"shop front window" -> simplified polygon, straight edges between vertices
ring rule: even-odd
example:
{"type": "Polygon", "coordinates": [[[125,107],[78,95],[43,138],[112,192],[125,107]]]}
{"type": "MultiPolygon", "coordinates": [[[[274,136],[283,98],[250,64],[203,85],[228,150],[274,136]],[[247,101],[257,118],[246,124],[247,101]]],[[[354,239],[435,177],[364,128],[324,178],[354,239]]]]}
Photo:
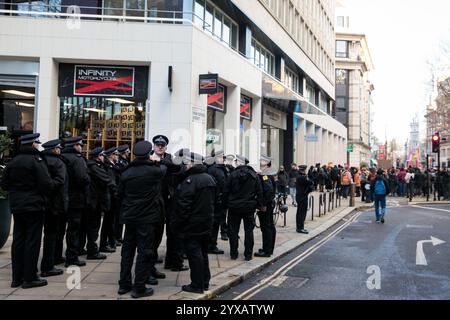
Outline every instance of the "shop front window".
{"type": "Polygon", "coordinates": [[[78,97],[60,97],[60,138],[64,139],[71,136],[82,136],[85,144],[84,151],[87,156],[91,150],[97,147],[102,147],[106,149],[124,144],[128,144],[133,147],[135,143],[144,139],[145,133],[145,101],[129,101],[122,99],[114,98],[92,97],[78,97]]]}
{"type": "Polygon", "coordinates": [[[248,158],[250,154],[251,122],[252,116],[252,99],[249,97],[241,94],[240,111],[240,154],[248,158]]]}
{"type": "Polygon", "coordinates": [[[207,121],[206,148],[207,155],[209,155],[214,151],[224,150],[224,124],[226,108],[226,87],[219,84],[217,93],[208,95],[207,121]]]}

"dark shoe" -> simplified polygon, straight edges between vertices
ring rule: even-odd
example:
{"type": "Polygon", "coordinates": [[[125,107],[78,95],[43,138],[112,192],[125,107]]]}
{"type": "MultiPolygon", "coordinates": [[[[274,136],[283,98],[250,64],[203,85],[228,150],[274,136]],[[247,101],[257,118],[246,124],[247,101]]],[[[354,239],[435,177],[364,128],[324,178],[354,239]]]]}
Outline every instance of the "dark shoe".
{"type": "Polygon", "coordinates": [[[268,253],[262,252],[257,252],[253,255],[256,257],[262,257],[266,258],[272,256],[268,253]]]}
{"type": "Polygon", "coordinates": [[[149,285],[158,285],[159,282],[158,281],[155,277],[152,276],[151,275],[145,283],[149,285]]]}
{"type": "Polygon", "coordinates": [[[385,221],[384,216],[383,214],[381,217],[381,223],[383,223],[384,225],[385,221]]]}
{"type": "Polygon", "coordinates": [[[224,251],[219,249],[216,247],[212,248],[211,247],[208,251],[209,254],[213,254],[220,255],[224,254],[224,251]]]}
{"type": "Polygon", "coordinates": [[[183,285],[182,287],[182,291],[194,293],[201,294],[205,293],[203,289],[199,289],[195,288],[190,285],[183,285]]]}
{"type": "Polygon", "coordinates": [[[246,257],[245,256],[245,261],[251,261],[253,258],[250,256],[246,257]]]}
{"type": "Polygon", "coordinates": [[[65,266],[66,268],[73,265],[76,266],[81,267],[86,266],[86,262],[85,261],[77,260],[78,261],[68,262],[66,260],[65,266]]]}
{"type": "Polygon", "coordinates": [[[262,249],[258,249],[258,252],[261,253],[265,251],[261,248],[262,249]]]}
{"type": "Polygon", "coordinates": [[[47,280],[39,278],[37,278],[37,279],[31,282],[24,282],[22,285],[22,289],[28,289],[38,287],[42,287],[47,285],[48,284],[47,280]]]}
{"type": "Polygon", "coordinates": [[[123,295],[128,293],[132,291],[132,288],[130,287],[119,287],[118,293],[119,295],[123,295]]]}
{"type": "Polygon", "coordinates": [[[301,229],[303,230],[297,230],[297,233],[304,234],[309,234],[309,232],[305,229],[301,229]]]}
{"type": "Polygon", "coordinates": [[[53,270],[45,271],[41,272],[40,276],[42,277],[46,277],[57,276],[62,275],[64,272],[64,270],[56,268],[51,269],[53,270]]]}
{"type": "Polygon", "coordinates": [[[189,270],[189,267],[188,267],[184,265],[183,265],[179,267],[175,267],[171,268],[171,271],[176,272],[180,272],[189,270]]]}
{"type": "Polygon", "coordinates": [[[152,296],[154,292],[152,288],[147,288],[143,291],[140,291],[132,290],[131,296],[134,298],[139,298],[152,296]]]}
{"type": "Polygon", "coordinates": [[[116,252],[116,250],[109,246],[105,246],[107,247],[102,247],[98,250],[101,252],[106,253],[112,253],[116,252]]]}
{"type": "Polygon", "coordinates": [[[227,235],[225,234],[221,234],[221,240],[226,241],[230,240],[229,239],[227,235]]]}
{"type": "Polygon", "coordinates": [[[21,286],[22,286],[23,282],[23,280],[19,280],[21,281],[12,281],[11,286],[11,288],[17,288],[21,286]]]}
{"type": "Polygon", "coordinates": [[[82,249],[78,252],[78,256],[86,255],[87,253],[88,252],[84,249],[82,249]]]}
{"type": "Polygon", "coordinates": [[[116,240],[116,242],[115,246],[117,247],[121,247],[122,245],[122,241],[116,240]]]}
{"type": "Polygon", "coordinates": [[[98,253],[94,253],[96,254],[88,254],[86,259],[89,260],[103,260],[107,258],[108,257],[104,254],[98,253]]]}
{"type": "Polygon", "coordinates": [[[164,279],[166,278],[166,274],[163,273],[158,271],[159,270],[156,270],[151,273],[151,274],[154,278],[159,279],[164,279]]]}
{"type": "Polygon", "coordinates": [[[54,264],[57,265],[65,263],[66,259],[63,257],[58,257],[54,259],[54,264]]]}
{"type": "Polygon", "coordinates": [[[238,258],[238,254],[230,254],[231,261],[232,260],[237,260],[238,258]]]}

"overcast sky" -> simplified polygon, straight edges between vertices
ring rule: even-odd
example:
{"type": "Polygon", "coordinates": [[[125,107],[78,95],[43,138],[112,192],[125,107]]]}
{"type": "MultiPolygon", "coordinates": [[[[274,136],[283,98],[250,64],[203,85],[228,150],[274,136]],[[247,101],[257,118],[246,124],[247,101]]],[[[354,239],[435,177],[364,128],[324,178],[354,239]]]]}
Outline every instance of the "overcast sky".
{"type": "Polygon", "coordinates": [[[373,131],[377,137],[385,141],[385,131],[388,139],[394,138],[404,142],[409,136],[409,125],[414,116],[418,113],[421,124],[421,131],[425,131],[424,115],[428,97],[430,74],[427,60],[435,60],[441,58],[441,44],[450,42],[450,0],[340,0],[351,13],[351,25],[361,32],[366,33],[373,58],[375,68],[370,77],[375,87],[373,95],[374,101],[374,124],[373,131]]]}

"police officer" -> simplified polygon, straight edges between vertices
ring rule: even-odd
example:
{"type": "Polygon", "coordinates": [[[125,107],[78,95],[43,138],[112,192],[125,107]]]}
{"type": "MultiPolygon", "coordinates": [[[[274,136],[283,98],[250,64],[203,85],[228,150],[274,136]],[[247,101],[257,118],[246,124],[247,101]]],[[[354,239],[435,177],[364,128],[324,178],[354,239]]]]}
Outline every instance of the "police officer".
{"type": "MultiPolygon", "coordinates": [[[[54,188],[48,198],[48,206],[45,211],[44,228],[43,254],[41,262],[41,277],[45,277],[61,275],[64,271],[55,267],[55,262],[57,239],[58,233],[65,232],[66,213],[68,208],[68,185],[69,181],[66,166],[61,157],[61,152],[62,148],[60,139],[45,142],[42,146],[44,150],[42,154],[46,161],[49,173],[54,182],[54,188]]],[[[57,255],[61,255],[62,249],[61,250],[57,255]]]]}
{"type": "Polygon", "coordinates": [[[273,253],[275,243],[276,229],[273,218],[275,191],[275,181],[274,176],[276,173],[271,169],[272,165],[272,158],[265,156],[261,156],[260,161],[260,167],[261,171],[258,175],[262,186],[263,194],[263,207],[259,210],[257,214],[260,222],[260,226],[262,234],[263,246],[259,251],[255,253],[255,257],[270,257],[273,253]]]}
{"type": "MultiPolygon", "coordinates": [[[[167,172],[162,185],[162,195],[164,203],[163,222],[157,230],[155,250],[157,256],[157,251],[162,239],[164,231],[164,218],[166,225],[166,255],[164,268],[175,272],[188,270],[189,268],[183,265],[183,260],[181,256],[180,243],[176,236],[171,228],[171,219],[173,215],[174,207],[174,202],[175,184],[173,175],[181,170],[181,165],[173,163],[172,156],[171,154],[167,153],[167,147],[169,143],[169,139],[163,135],[155,135],[152,140],[154,144],[154,149],[153,154],[163,161],[164,158],[167,168],[167,172]]],[[[152,276],[157,279],[162,279],[166,276],[154,267],[152,269],[152,276]]]]}
{"type": "Polygon", "coordinates": [[[90,180],[87,169],[86,160],[82,154],[82,145],[83,147],[82,137],[78,136],[66,139],[62,155],[66,163],[69,180],[69,185],[68,189],[69,197],[69,203],[67,215],[66,247],[66,259],[65,266],[69,267],[70,265],[85,266],[87,262],[79,260],[78,256],[80,252],[79,233],[80,232],[81,220],[87,206],[87,193],[89,186],[90,180]]]}
{"type": "Polygon", "coordinates": [[[210,245],[210,235],[213,219],[211,214],[214,210],[216,202],[215,198],[216,190],[216,184],[214,180],[207,172],[206,166],[202,164],[202,156],[194,153],[183,155],[186,165],[185,179],[178,187],[175,195],[176,203],[175,215],[173,219],[174,230],[183,241],[191,270],[191,284],[182,286],[182,291],[197,293],[201,293],[209,289],[210,273],[208,255],[208,248],[210,245]]]}
{"type": "Polygon", "coordinates": [[[125,231],[121,254],[121,268],[118,293],[122,295],[131,291],[133,299],[153,295],[153,289],[144,286],[150,277],[152,262],[155,256],[155,243],[156,230],[162,221],[163,203],[161,193],[162,181],[166,172],[166,167],[160,164],[156,156],[149,157],[153,145],[147,141],[141,141],[136,144],[133,152],[136,158],[121,175],[121,181],[119,187],[119,200],[121,209],[120,218],[125,227],[125,231]],[[137,249],[134,284],[132,284],[131,272],[135,255],[137,249]]]}
{"type": "Polygon", "coordinates": [[[297,209],[296,220],[296,227],[297,233],[306,234],[310,233],[304,228],[304,224],[306,217],[308,205],[308,196],[314,189],[314,183],[307,178],[306,172],[307,166],[299,166],[299,176],[296,181],[296,200],[298,205],[297,209]]]}
{"type": "MultiPolygon", "coordinates": [[[[227,179],[235,169],[235,155],[230,154],[225,156],[225,166],[227,170],[227,179]]],[[[229,211],[225,210],[225,217],[224,221],[222,221],[220,228],[221,238],[222,240],[227,241],[229,240],[228,235],[228,225],[227,220],[228,212],[229,211]]]]}
{"type": "Polygon", "coordinates": [[[106,259],[106,255],[100,253],[97,243],[101,222],[101,218],[102,212],[109,212],[111,204],[111,193],[117,192],[117,188],[115,183],[111,178],[107,172],[107,169],[104,162],[105,156],[103,148],[97,147],[90,152],[90,159],[87,163],[89,175],[91,180],[89,192],[88,203],[89,204],[88,217],[85,223],[85,232],[81,241],[83,248],[87,236],[87,260],[99,260],[106,259]]]}
{"type": "Polygon", "coordinates": [[[231,259],[236,260],[238,257],[238,236],[241,220],[244,220],[245,238],[244,244],[245,246],[245,260],[249,261],[252,260],[254,241],[253,229],[255,225],[254,214],[257,208],[263,208],[263,197],[261,184],[257,174],[251,166],[248,166],[249,161],[244,157],[240,155],[236,156],[238,166],[230,176],[225,185],[223,199],[224,207],[229,209],[228,214],[228,220],[230,247],[230,253],[231,259]]]}
{"type": "Polygon", "coordinates": [[[109,188],[110,198],[110,203],[109,210],[105,211],[101,230],[100,243],[100,252],[111,253],[116,251],[116,242],[115,238],[114,225],[115,219],[119,219],[119,213],[117,199],[117,190],[116,186],[118,186],[120,179],[120,170],[117,165],[119,153],[116,147],[112,147],[104,151],[105,156],[104,163],[111,180],[114,184],[115,187],[109,188]]]}
{"type": "Polygon", "coordinates": [[[45,208],[47,192],[53,191],[54,183],[50,176],[44,159],[38,150],[40,133],[35,134],[25,135],[20,138],[20,145],[19,154],[9,162],[4,171],[1,184],[3,189],[9,191],[9,198],[11,211],[13,215],[14,221],[13,239],[11,252],[12,260],[12,280],[11,287],[16,288],[20,286],[25,289],[27,288],[38,287],[47,285],[47,281],[38,277],[36,272],[40,249],[42,229],[44,220],[45,208]]]}
{"type": "Polygon", "coordinates": [[[219,230],[221,225],[226,219],[226,211],[223,207],[222,199],[223,195],[223,190],[228,176],[228,172],[225,166],[224,161],[224,152],[222,151],[212,152],[212,159],[213,163],[208,167],[207,172],[215,179],[217,188],[216,193],[216,202],[215,204],[213,221],[211,233],[211,241],[208,252],[212,254],[224,254],[224,251],[217,247],[217,242],[219,230]]]}
{"type": "MultiPolygon", "coordinates": [[[[121,172],[125,170],[129,163],[131,153],[130,148],[128,144],[126,144],[118,147],[119,156],[118,159],[117,166],[121,172]]],[[[123,225],[119,223],[120,220],[118,216],[115,220],[115,224],[114,228],[116,241],[116,246],[121,246],[122,242],[123,234],[123,225]]]]}

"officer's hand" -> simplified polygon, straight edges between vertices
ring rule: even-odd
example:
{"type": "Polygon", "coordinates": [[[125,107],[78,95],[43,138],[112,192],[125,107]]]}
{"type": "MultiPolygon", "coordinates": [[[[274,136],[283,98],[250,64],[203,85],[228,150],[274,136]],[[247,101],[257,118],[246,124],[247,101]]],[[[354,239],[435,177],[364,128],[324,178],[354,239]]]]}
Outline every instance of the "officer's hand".
{"type": "Polygon", "coordinates": [[[150,160],[154,161],[155,162],[160,162],[161,160],[161,158],[155,154],[154,154],[150,156],[150,160]]]}

